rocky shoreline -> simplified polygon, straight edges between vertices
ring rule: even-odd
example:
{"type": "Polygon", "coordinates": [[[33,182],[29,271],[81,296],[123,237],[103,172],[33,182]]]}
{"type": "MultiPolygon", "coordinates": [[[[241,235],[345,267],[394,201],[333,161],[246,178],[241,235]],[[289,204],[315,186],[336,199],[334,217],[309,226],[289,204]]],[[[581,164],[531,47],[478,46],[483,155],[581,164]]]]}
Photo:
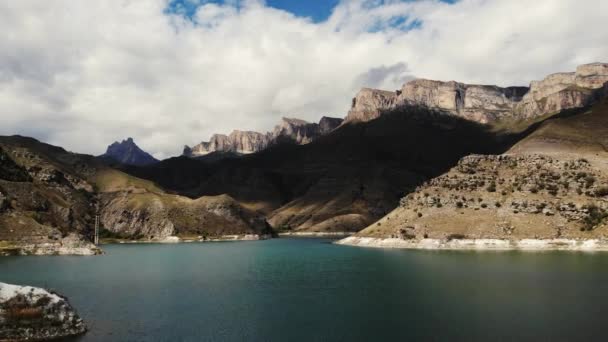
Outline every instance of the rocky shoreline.
{"type": "Polygon", "coordinates": [[[17,255],[21,256],[36,255],[34,256],[51,255],[60,255],[65,256],[69,255],[80,256],[90,256],[103,254],[103,251],[92,243],[81,239],[72,233],[64,238],[56,241],[46,240],[32,243],[18,242],[0,242],[0,256],[13,256],[17,255]]]}
{"type": "Polygon", "coordinates": [[[163,239],[145,240],[126,240],[116,239],[102,240],[103,244],[113,243],[126,244],[169,244],[201,242],[218,242],[241,241],[255,241],[271,239],[273,235],[267,234],[244,234],[240,235],[224,235],[216,237],[205,237],[201,236],[193,237],[189,237],[169,236],[163,239]]]}
{"type": "Polygon", "coordinates": [[[355,234],[355,232],[286,232],[284,233],[278,233],[279,237],[345,237],[350,236],[355,234]]]}
{"type": "Polygon", "coordinates": [[[25,286],[12,285],[0,282],[0,341],[22,341],[53,340],[82,334],[86,332],[87,328],[84,322],[77,314],[66,298],[56,293],[40,288],[25,286]]]}
{"type": "Polygon", "coordinates": [[[507,251],[511,250],[532,251],[549,251],[553,250],[576,251],[608,251],[608,240],[598,239],[515,239],[511,240],[507,239],[432,239],[408,240],[397,238],[380,238],[352,236],[335,242],[335,244],[363,247],[380,248],[405,249],[438,250],[486,250],[507,251]]]}

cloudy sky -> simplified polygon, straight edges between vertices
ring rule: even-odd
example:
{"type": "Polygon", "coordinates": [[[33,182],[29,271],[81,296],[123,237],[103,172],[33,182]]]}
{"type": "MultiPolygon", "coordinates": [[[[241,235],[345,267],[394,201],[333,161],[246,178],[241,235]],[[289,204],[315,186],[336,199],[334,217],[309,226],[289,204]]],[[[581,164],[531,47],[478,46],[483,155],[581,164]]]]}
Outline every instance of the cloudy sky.
{"type": "Polygon", "coordinates": [[[406,80],[416,77],[500,85],[524,85],[549,73],[574,70],[576,65],[596,61],[608,61],[607,0],[462,0],[458,1],[350,0],[216,0],[13,0],[0,2],[0,135],[19,134],[26,135],[79,152],[101,154],[109,143],[130,136],[143,148],[160,158],[179,154],[184,144],[192,145],[209,138],[212,133],[228,133],[234,129],[267,131],[283,116],[317,120],[323,115],[344,116],[355,93],[363,86],[395,90],[406,80]]]}

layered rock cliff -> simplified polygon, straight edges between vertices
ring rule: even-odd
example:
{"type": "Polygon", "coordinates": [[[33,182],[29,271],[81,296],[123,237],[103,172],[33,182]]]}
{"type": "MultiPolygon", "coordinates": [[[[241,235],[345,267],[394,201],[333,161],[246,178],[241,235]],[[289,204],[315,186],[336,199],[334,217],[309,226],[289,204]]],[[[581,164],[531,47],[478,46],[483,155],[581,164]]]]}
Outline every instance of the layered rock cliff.
{"type": "Polygon", "coordinates": [[[369,121],[396,107],[406,105],[418,105],[457,116],[480,123],[490,124],[505,120],[519,120],[533,118],[559,112],[563,110],[588,106],[608,92],[608,63],[593,63],[579,66],[575,72],[553,74],[540,81],[533,81],[529,87],[502,87],[482,85],[471,85],[452,81],[447,82],[419,79],[406,83],[400,90],[393,92],[364,88],[355,97],[345,122],[369,121]]]}
{"type": "Polygon", "coordinates": [[[250,154],[261,150],[267,147],[269,142],[268,135],[252,131],[240,131],[236,130],[228,135],[220,134],[214,134],[208,142],[203,142],[191,148],[187,146],[184,147],[183,155],[194,157],[206,155],[213,152],[231,152],[239,154],[250,154]]]}
{"type": "Polygon", "coordinates": [[[240,154],[249,154],[261,151],[274,144],[287,141],[301,145],[309,143],[318,137],[329,133],[342,123],[342,119],[336,118],[323,117],[319,123],[310,123],[304,120],[289,118],[282,118],[281,122],[275,126],[272,132],[262,133],[251,131],[240,131],[236,130],[228,135],[216,134],[211,137],[210,141],[201,143],[193,147],[185,146],[183,154],[190,157],[195,157],[204,156],[213,152],[230,152],[240,154]]]}

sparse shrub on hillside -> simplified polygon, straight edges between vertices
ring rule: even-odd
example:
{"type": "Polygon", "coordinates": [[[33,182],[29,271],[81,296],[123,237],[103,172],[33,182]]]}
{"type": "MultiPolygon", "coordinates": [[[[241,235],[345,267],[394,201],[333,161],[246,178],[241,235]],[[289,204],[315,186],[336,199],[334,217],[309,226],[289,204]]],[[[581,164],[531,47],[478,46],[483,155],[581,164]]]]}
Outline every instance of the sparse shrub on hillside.
{"type": "Polygon", "coordinates": [[[278,232],[279,231],[288,231],[292,229],[292,227],[288,224],[283,224],[277,227],[278,232]]]}
{"type": "Polygon", "coordinates": [[[456,205],[458,208],[462,208],[463,206],[463,202],[458,201],[457,203],[456,201],[456,205]]]}
{"type": "Polygon", "coordinates": [[[583,207],[583,208],[588,210],[588,214],[584,221],[584,229],[588,231],[592,230],[596,227],[603,222],[604,219],[608,217],[608,212],[605,210],[593,204],[591,204],[583,207]]]}
{"type": "Polygon", "coordinates": [[[448,241],[455,240],[459,240],[464,239],[467,237],[463,234],[453,233],[454,234],[450,234],[446,237],[448,241]]]}
{"type": "Polygon", "coordinates": [[[601,197],[603,197],[608,196],[608,186],[604,186],[599,188],[595,191],[596,196],[601,197]]]}
{"type": "Polygon", "coordinates": [[[485,189],[489,192],[496,192],[496,183],[493,182],[485,189]]]}
{"type": "Polygon", "coordinates": [[[551,183],[548,187],[547,185],[547,189],[550,195],[556,196],[558,192],[558,187],[556,185],[552,184],[551,183]]]}

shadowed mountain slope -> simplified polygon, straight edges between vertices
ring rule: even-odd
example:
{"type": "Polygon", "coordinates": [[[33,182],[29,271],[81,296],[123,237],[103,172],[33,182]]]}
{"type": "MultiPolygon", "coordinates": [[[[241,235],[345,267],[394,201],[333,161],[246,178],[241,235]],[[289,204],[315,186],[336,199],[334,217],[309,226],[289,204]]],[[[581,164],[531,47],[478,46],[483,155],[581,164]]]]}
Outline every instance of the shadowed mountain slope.
{"type": "Polygon", "coordinates": [[[414,106],[402,106],[368,122],[349,123],[309,144],[301,146],[287,143],[278,144],[260,153],[212,163],[183,158],[173,158],[148,167],[126,167],[126,171],[139,177],[149,179],[172,191],[189,196],[228,194],[248,207],[266,213],[270,223],[278,230],[335,231],[345,230],[356,231],[384,215],[398,204],[398,199],[426,180],[448,170],[463,156],[473,153],[493,154],[505,152],[518,137],[493,133],[485,126],[453,116],[414,106]]]}

